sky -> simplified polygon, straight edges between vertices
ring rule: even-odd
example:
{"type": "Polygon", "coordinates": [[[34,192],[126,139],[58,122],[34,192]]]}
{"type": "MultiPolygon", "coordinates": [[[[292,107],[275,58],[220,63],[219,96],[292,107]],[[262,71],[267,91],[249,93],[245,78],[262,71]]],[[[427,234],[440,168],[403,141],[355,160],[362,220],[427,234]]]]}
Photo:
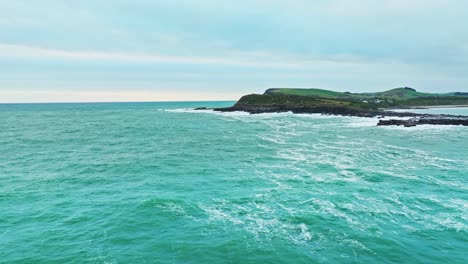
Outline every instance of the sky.
{"type": "Polygon", "coordinates": [[[361,92],[381,91],[397,87],[408,86],[424,92],[468,92],[468,1],[462,0],[271,0],[239,0],[233,1],[211,0],[83,0],[79,1],[57,0],[0,0],[0,102],[47,102],[235,100],[244,94],[261,93],[267,88],[278,87],[321,88],[340,91],[361,92]]]}

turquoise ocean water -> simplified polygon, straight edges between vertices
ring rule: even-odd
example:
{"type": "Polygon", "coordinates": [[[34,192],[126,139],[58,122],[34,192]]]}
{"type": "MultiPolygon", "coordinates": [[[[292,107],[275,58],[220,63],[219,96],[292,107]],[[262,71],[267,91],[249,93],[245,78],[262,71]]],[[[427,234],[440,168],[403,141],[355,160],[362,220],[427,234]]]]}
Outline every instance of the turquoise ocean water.
{"type": "Polygon", "coordinates": [[[377,119],[312,115],[221,113],[188,110],[198,106],[229,106],[232,102],[200,103],[40,104],[0,105],[0,263],[468,263],[468,128],[451,126],[376,127],[377,119]]]}

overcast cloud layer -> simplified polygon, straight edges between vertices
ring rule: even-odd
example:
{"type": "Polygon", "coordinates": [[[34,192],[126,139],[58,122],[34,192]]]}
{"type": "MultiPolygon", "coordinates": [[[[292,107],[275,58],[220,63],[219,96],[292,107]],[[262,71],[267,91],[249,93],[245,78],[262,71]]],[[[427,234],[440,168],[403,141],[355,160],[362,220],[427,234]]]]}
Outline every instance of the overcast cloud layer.
{"type": "Polygon", "coordinates": [[[222,99],[233,100],[246,93],[261,92],[270,87],[313,87],[357,92],[376,91],[403,86],[410,86],[422,91],[433,92],[468,91],[468,15],[468,1],[441,0],[356,0],[300,0],[278,1],[271,0],[229,1],[199,0],[172,1],[128,0],[40,1],[0,0],[0,102],[67,101],[218,100],[222,99]]]}

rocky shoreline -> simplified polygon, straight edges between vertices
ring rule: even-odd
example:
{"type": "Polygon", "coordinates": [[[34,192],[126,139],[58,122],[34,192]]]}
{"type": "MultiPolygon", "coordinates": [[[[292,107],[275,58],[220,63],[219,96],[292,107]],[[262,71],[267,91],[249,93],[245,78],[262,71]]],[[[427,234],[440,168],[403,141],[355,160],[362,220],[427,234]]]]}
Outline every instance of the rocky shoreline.
{"type": "MultiPolygon", "coordinates": [[[[359,93],[341,92],[312,88],[303,89],[297,88],[269,88],[262,94],[250,94],[242,96],[232,107],[212,108],[213,111],[226,112],[235,112],[239,111],[254,114],[291,112],[295,114],[316,114],[376,118],[380,119],[377,125],[382,126],[402,126],[409,127],[423,124],[444,125],[459,125],[468,126],[468,116],[444,115],[424,114],[420,113],[391,111],[391,109],[405,109],[424,108],[429,105],[434,106],[450,106],[468,105],[468,93],[456,93],[439,94],[421,93],[410,87],[401,87],[382,92],[370,93],[359,93]]],[[[209,108],[202,107],[197,110],[204,110],[209,108]]]]}
{"type": "Polygon", "coordinates": [[[364,117],[371,118],[376,117],[380,119],[376,126],[399,126],[410,127],[427,124],[434,125],[455,125],[468,126],[468,116],[444,115],[422,114],[407,112],[396,112],[380,110],[372,111],[356,110],[344,107],[286,107],[278,106],[260,107],[254,106],[246,107],[232,106],[234,107],[218,108],[210,108],[202,107],[194,109],[196,110],[211,110],[221,112],[246,112],[251,114],[274,113],[278,113],[291,112],[297,114],[312,114],[335,115],[345,116],[364,117]],[[383,119],[387,117],[406,117],[410,119],[383,119]]]}
{"type": "Polygon", "coordinates": [[[436,116],[429,116],[420,118],[416,117],[405,120],[389,119],[391,120],[379,120],[377,126],[395,126],[414,127],[414,126],[427,124],[432,125],[455,125],[468,126],[468,117],[436,116]]]}
{"type": "Polygon", "coordinates": [[[353,109],[346,107],[297,107],[273,106],[254,106],[244,107],[232,106],[234,107],[220,108],[214,108],[211,110],[222,112],[237,112],[237,111],[250,113],[251,114],[274,113],[278,113],[291,112],[297,114],[313,114],[336,115],[346,116],[365,117],[384,117],[388,116],[399,117],[415,117],[426,116],[425,114],[421,114],[405,112],[395,112],[380,110],[373,111],[369,110],[359,110],[353,109]]]}

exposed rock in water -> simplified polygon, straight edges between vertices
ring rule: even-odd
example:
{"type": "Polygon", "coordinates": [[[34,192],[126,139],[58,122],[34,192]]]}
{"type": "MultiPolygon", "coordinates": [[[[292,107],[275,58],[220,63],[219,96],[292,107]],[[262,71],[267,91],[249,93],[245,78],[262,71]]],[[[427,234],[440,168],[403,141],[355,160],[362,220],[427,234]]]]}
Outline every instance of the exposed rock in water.
{"type": "Polygon", "coordinates": [[[232,106],[234,107],[221,108],[217,108],[213,109],[214,111],[227,112],[233,112],[238,111],[247,112],[251,114],[271,113],[275,113],[290,112],[297,114],[313,114],[336,115],[346,116],[367,117],[379,117],[384,118],[385,116],[404,117],[413,117],[426,116],[423,114],[419,114],[407,112],[394,112],[379,110],[355,109],[347,107],[325,106],[318,106],[314,107],[304,106],[293,106],[295,107],[287,106],[232,106]]]}
{"type": "Polygon", "coordinates": [[[379,119],[377,126],[398,126],[411,127],[424,124],[437,125],[457,125],[468,126],[468,116],[444,115],[422,114],[407,112],[397,112],[378,110],[359,110],[342,107],[303,107],[269,106],[232,106],[234,107],[218,108],[197,107],[193,110],[212,110],[222,112],[234,112],[238,111],[247,112],[251,114],[272,113],[276,113],[291,112],[297,114],[312,114],[335,115],[347,116],[366,117],[370,118],[375,117],[379,119]],[[383,119],[387,117],[412,117],[409,119],[383,119]]]}
{"type": "Polygon", "coordinates": [[[390,126],[394,125],[398,126],[411,127],[418,125],[428,124],[433,125],[457,125],[468,126],[468,117],[458,117],[436,116],[431,116],[429,117],[417,118],[413,118],[405,120],[398,120],[394,119],[386,120],[379,120],[377,126],[390,126]]]}

